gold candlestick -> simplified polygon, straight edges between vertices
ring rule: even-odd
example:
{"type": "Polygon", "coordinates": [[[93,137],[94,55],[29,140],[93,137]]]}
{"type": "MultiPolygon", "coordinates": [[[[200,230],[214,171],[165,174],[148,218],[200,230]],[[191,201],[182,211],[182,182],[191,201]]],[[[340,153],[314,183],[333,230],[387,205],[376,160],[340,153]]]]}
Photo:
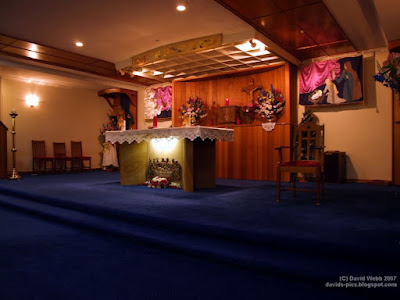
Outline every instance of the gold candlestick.
{"type": "Polygon", "coordinates": [[[13,166],[11,174],[9,174],[8,179],[13,180],[19,180],[21,177],[16,170],[15,166],[16,164],[16,152],[17,150],[15,146],[15,133],[16,135],[15,126],[15,119],[18,115],[15,110],[16,109],[13,109],[10,114],[10,115],[12,119],[12,133],[11,131],[12,137],[12,147],[11,151],[13,156],[13,166]]]}

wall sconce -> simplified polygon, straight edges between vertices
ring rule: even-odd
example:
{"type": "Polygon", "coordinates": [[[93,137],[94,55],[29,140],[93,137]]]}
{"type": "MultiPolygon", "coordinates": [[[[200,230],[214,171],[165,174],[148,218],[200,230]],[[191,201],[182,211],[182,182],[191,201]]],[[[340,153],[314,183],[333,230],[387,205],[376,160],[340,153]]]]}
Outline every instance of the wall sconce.
{"type": "Polygon", "coordinates": [[[38,106],[39,99],[38,96],[37,96],[33,94],[28,94],[25,98],[25,102],[27,106],[34,107],[38,106]]]}

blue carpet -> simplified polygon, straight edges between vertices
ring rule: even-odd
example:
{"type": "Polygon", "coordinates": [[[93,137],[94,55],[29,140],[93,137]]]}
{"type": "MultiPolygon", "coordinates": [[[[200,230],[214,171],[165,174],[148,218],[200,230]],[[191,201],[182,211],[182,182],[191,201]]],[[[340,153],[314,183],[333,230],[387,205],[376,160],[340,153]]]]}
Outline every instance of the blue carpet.
{"type": "Polygon", "coordinates": [[[2,258],[0,278],[5,285],[0,288],[0,299],[29,299],[28,292],[38,293],[37,299],[262,299],[269,297],[291,298],[300,295],[318,295],[325,299],[364,297],[384,295],[389,299],[399,290],[394,288],[380,288],[372,290],[367,288],[324,288],[326,282],[339,282],[339,276],[399,275],[400,222],[398,218],[400,187],[357,184],[327,184],[325,199],[319,207],[315,206],[315,195],[299,192],[297,198],[292,198],[291,193],[284,193],[280,203],[276,203],[275,183],[239,180],[218,180],[216,189],[200,190],[192,193],[171,189],[161,190],[138,186],[119,186],[119,173],[91,172],[89,173],[34,176],[24,176],[21,181],[0,181],[1,228],[2,258]],[[126,270],[128,260],[135,260],[143,269],[148,264],[152,271],[147,270],[142,276],[133,270],[126,270]],[[161,265],[172,261],[168,272],[159,276],[163,283],[155,283],[153,278],[159,274],[158,260],[161,265]],[[42,242],[30,233],[36,230],[47,237],[42,242]],[[48,291],[39,292],[40,286],[46,285],[46,280],[53,282],[48,291]],[[49,274],[43,282],[36,278],[37,274],[49,274]],[[200,284],[197,276],[207,277],[206,284],[200,284]],[[82,290],[78,285],[86,283],[92,290],[82,290]],[[108,290],[104,282],[109,280],[115,285],[108,290]],[[80,265],[78,277],[71,268],[80,265]],[[100,278],[96,284],[89,278],[94,275],[100,278]],[[19,284],[27,286],[14,295],[19,284]],[[183,280],[178,272],[188,272],[183,280]],[[184,266],[176,263],[176,259],[185,261],[184,266]],[[124,256],[114,255],[114,251],[123,252],[124,256]],[[132,278],[141,288],[134,285],[128,278],[132,278]],[[116,272],[115,282],[109,278],[116,272]],[[63,276],[56,272],[64,268],[63,276]],[[56,254],[52,254],[52,247],[56,247],[56,254]],[[104,260],[108,263],[107,267],[102,267],[104,260]],[[88,266],[86,271],[81,270],[84,265],[88,266]],[[57,276],[65,283],[58,283],[57,276]],[[127,277],[121,275],[128,271],[127,277]]]}

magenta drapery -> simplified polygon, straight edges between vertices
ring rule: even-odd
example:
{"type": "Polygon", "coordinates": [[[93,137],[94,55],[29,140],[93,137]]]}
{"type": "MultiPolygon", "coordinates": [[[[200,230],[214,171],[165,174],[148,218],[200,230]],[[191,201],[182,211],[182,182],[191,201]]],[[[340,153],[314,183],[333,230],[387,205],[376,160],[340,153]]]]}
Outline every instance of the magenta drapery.
{"type": "Polygon", "coordinates": [[[155,92],[154,97],[155,102],[156,100],[157,106],[157,107],[161,108],[160,111],[168,110],[171,109],[172,105],[172,86],[164,86],[166,87],[162,87],[154,88],[153,91],[155,92]]]}
{"type": "Polygon", "coordinates": [[[326,79],[328,78],[332,80],[336,77],[340,77],[340,63],[336,60],[327,60],[320,62],[315,62],[308,65],[302,66],[300,68],[300,93],[304,94],[313,92],[316,88],[324,84],[326,79]],[[332,69],[335,75],[336,76],[332,77],[332,69]]]}

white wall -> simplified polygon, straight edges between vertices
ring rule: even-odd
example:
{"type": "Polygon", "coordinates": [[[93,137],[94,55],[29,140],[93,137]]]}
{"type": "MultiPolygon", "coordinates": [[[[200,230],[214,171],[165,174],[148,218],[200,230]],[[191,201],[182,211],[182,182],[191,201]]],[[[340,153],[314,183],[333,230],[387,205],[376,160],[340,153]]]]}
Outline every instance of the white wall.
{"type": "MultiPolygon", "coordinates": [[[[347,158],[347,178],[357,180],[392,180],[392,93],[390,89],[383,86],[382,84],[375,82],[372,76],[377,73],[377,68],[376,61],[383,62],[388,54],[387,50],[364,55],[364,104],[345,105],[334,108],[330,107],[310,108],[318,118],[321,124],[325,124],[325,140],[326,150],[336,150],[346,152],[347,158]]],[[[298,119],[301,120],[304,110],[304,106],[299,106],[298,113],[298,119]]]]}
{"type": "Polygon", "coordinates": [[[9,128],[8,137],[8,170],[12,169],[12,158],[11,149],[12,145],[11,134],[11,118],[9,114],[14,107],[17,111],[18,115],[16,119],[16,143],[17,153],[16,168],[18,172],[32,171],[32,157],[31,140],[46,140],[47,155],[53,156],[53,142],[66,142],[67,156],[70,152],[70,140],[83,142],[83,155],[92,156],[92,168],[99,168],[101,162],[102,144],[100,131],[102,124],[108,121],[107,113],[109,109],[107,102],[102,98],[97,96],[97,91],[83,88],[76,88],[58,87],[34,84],[2,77],[1,82],[1,121],[9,128]],[[39,107],[27,107],[24,100],[26,94],[34,92],[40,98],[39,107]]]}

